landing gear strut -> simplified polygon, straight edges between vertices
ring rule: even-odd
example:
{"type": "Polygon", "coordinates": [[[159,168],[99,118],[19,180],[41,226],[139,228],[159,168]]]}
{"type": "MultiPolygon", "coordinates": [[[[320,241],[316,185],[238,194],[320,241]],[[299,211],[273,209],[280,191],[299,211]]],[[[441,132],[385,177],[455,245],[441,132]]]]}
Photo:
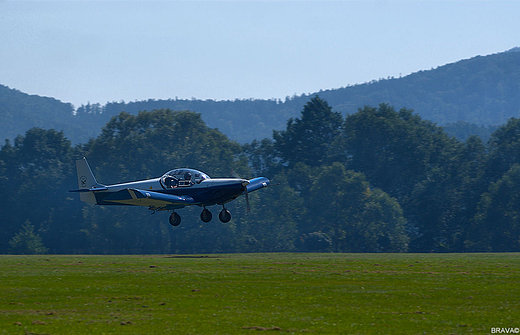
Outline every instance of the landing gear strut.
{"type": "Polygon", "coordinates": [[[200,216],[201,220],[206,223],[210,222],[212,219],[212,213],[207,209],[205,207],[200,216]]]}
{"type": "Polygon", "coordinates": [[[169,219],[169,223],[173,226],[177,226],[181,223],[181,219],[180,215],[175,212],[174,212],[170,215],[169,219]]]}

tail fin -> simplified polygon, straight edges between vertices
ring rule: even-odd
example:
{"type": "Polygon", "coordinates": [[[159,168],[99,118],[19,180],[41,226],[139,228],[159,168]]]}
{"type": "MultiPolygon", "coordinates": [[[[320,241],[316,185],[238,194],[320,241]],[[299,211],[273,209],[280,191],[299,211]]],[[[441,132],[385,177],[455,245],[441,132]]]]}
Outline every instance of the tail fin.
{"type": "Polygon", "coordinates": [[[98,184],[91,170],[85,157],[80,160],[76,160],[77,175],[78,181],[78,185],[79,189],[88,189],[95,188],[98,184]]]}
{"type": "Polygon", "coordinates": [[[80,160],[76,160],[77,175],[79,188],[80,196],[81,201],[92,204],[97,204],[96,198],[92,190],[98,188],[104,188],[104,185],[99,184],[96,180],[85,157],[80,160]]]}

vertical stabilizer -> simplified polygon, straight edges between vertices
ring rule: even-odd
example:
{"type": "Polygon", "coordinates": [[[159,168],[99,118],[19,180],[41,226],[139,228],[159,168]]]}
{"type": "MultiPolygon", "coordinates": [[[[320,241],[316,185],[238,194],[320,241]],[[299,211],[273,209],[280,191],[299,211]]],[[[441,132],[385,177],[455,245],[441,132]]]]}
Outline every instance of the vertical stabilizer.
{"type": "MultiPolygon", "coordinates": [[[[103,187],[103,185],[98,184],[91,170],[85,157],[80,160],[76,160],[78,184],[80,190],[86,190],[96,188],[103,187]]],[[[92,204],[97,204],[97,202],[94,194],[92,191],[80,192],[80,197],[81,201],[92,204]]]]}
{"type": "Polygon", "coordinates": [[[91,170],[85,157],[80,160],[76,160],[77,173],[78,183],[79,189],[86,189],[95,188],[98,184],[91,170]]]}

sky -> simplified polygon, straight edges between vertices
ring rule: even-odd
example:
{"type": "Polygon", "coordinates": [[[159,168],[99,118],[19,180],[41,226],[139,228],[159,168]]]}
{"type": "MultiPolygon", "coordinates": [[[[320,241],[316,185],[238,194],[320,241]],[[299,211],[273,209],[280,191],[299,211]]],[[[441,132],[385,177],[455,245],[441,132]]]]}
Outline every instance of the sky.
{"type": "Polygon", "coordinates": [[[0,84],[31,94],[53,97],[78,107],[83,104],[154,99],[282,99],[289,96],[348,86],[388,77],[397,77],[478,56],[502,52],[520,45],[520,1],[369,1],[50,1],[0,0],[0,84]]]}

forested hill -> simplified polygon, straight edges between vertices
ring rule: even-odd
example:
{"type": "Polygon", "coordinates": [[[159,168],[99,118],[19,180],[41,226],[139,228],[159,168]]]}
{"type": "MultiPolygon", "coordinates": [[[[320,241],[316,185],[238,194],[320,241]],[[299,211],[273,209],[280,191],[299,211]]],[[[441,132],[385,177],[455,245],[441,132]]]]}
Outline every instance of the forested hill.
{"type": "MultiPolygon", "coordinates": [[[[481,126],[504,124],[509,118],[520,116],[520,51],[516,48],[510,51],[486,56],[479,56],[425,71],[421,71],[401,78],[389,78],[343,88],[316,92],[336,110],[345,115],[352,114],[365,105],[376,106],[384,102],[399,108],[404,107],[415,110],[421,117],[441,125],[462,121],[481,126]]],[[[309,99],[309,95],[287,97],[284,101],[275,99],[267,100],[254,99],[229,101],[168,99],[127,102],[111,102],[104,105],[90,104],[79,106],[76,116],[72,117],[72,106],[53,99],[30,96],[0,85],[0,101],[1,121],[0,136],[4,138],[23,133],[33,126],[63,130],[74,143],[83,142],[99,133],[101,127],[112,117],[123,111],[133,114],[143,110],[149,111],[164,108],[175,110],[189,110],[201,113],[203,119],[209,127],[217,128],[229,137],[241,143],[247,143],[253,140],[271,137],[273,129],[279,130],[284,128],[288,119],[299,115],[301,108],[309,99]]],[[[467,132],[477,128],[469,125],[461,132],[467,132]]]]}
{"type": "Polygon", "coordinates": [[[77,142],[99,134],[99,125],[85,128],[77,122],[77,118],[73,116],[74,109],[71,103],[65,103],[53,98],[27,94],[0,84],[0,142],[7,138],[12,139],[21,134],[34,127],[62,130],[67,134],[67,136],[77,142]]]}
{"type": "Polygon", "coordinates": [[[393,78],[362,85],[358,85],[340,89],[320,92],[320,96],[328,101],[338,111],[349,114],[356,112],[359,106],[372,105],[377,105],[381,102],[387,102],[397,107],[405,107],[413,109],[424,118],[442,125],[459,121],[463,121],[480,125],[495,125],[504,124],[511,117],[518,117],[520,113],[520,48],[514,48],[507,52],[486,56],[480,56],[446,65],[427,71],[421,71],[402,78],[393,78]]]}
{"type": "MultiPolygon", "coordinates": [[[[404,107],[413,109],[423,118],[441,125],[463,121],[481,126],[504,124],[511,117],[520,117],[520,52],[505,52],[487,56],[479,56],[426,71],[417,72],[402,78],[391,78],[343,88],[318,92],[319,96],[329,102],[333,109],[345,115],[352,114],[365,105],[376,106],[384,102],[399,108],[404,107]]],[[[152,110],[162,108],[177,110],[187,109],[201,113],[204,120],[210,127],[216,127],[231,138],[243,143],[272,136],[272,129],[282,129],[289,118],[298,116],[302,106],[309,99],[308,95],[289,97],[284,101],[268,100],[237,100],[233,101],[193,100],[153,100],[125,103],[110,103],[101,108],[106,114],[112,116],[124,110],[133,114],[141,110],[152,110]]],[[[105,117],[103,123],[109,120],[105,117]]]]}

